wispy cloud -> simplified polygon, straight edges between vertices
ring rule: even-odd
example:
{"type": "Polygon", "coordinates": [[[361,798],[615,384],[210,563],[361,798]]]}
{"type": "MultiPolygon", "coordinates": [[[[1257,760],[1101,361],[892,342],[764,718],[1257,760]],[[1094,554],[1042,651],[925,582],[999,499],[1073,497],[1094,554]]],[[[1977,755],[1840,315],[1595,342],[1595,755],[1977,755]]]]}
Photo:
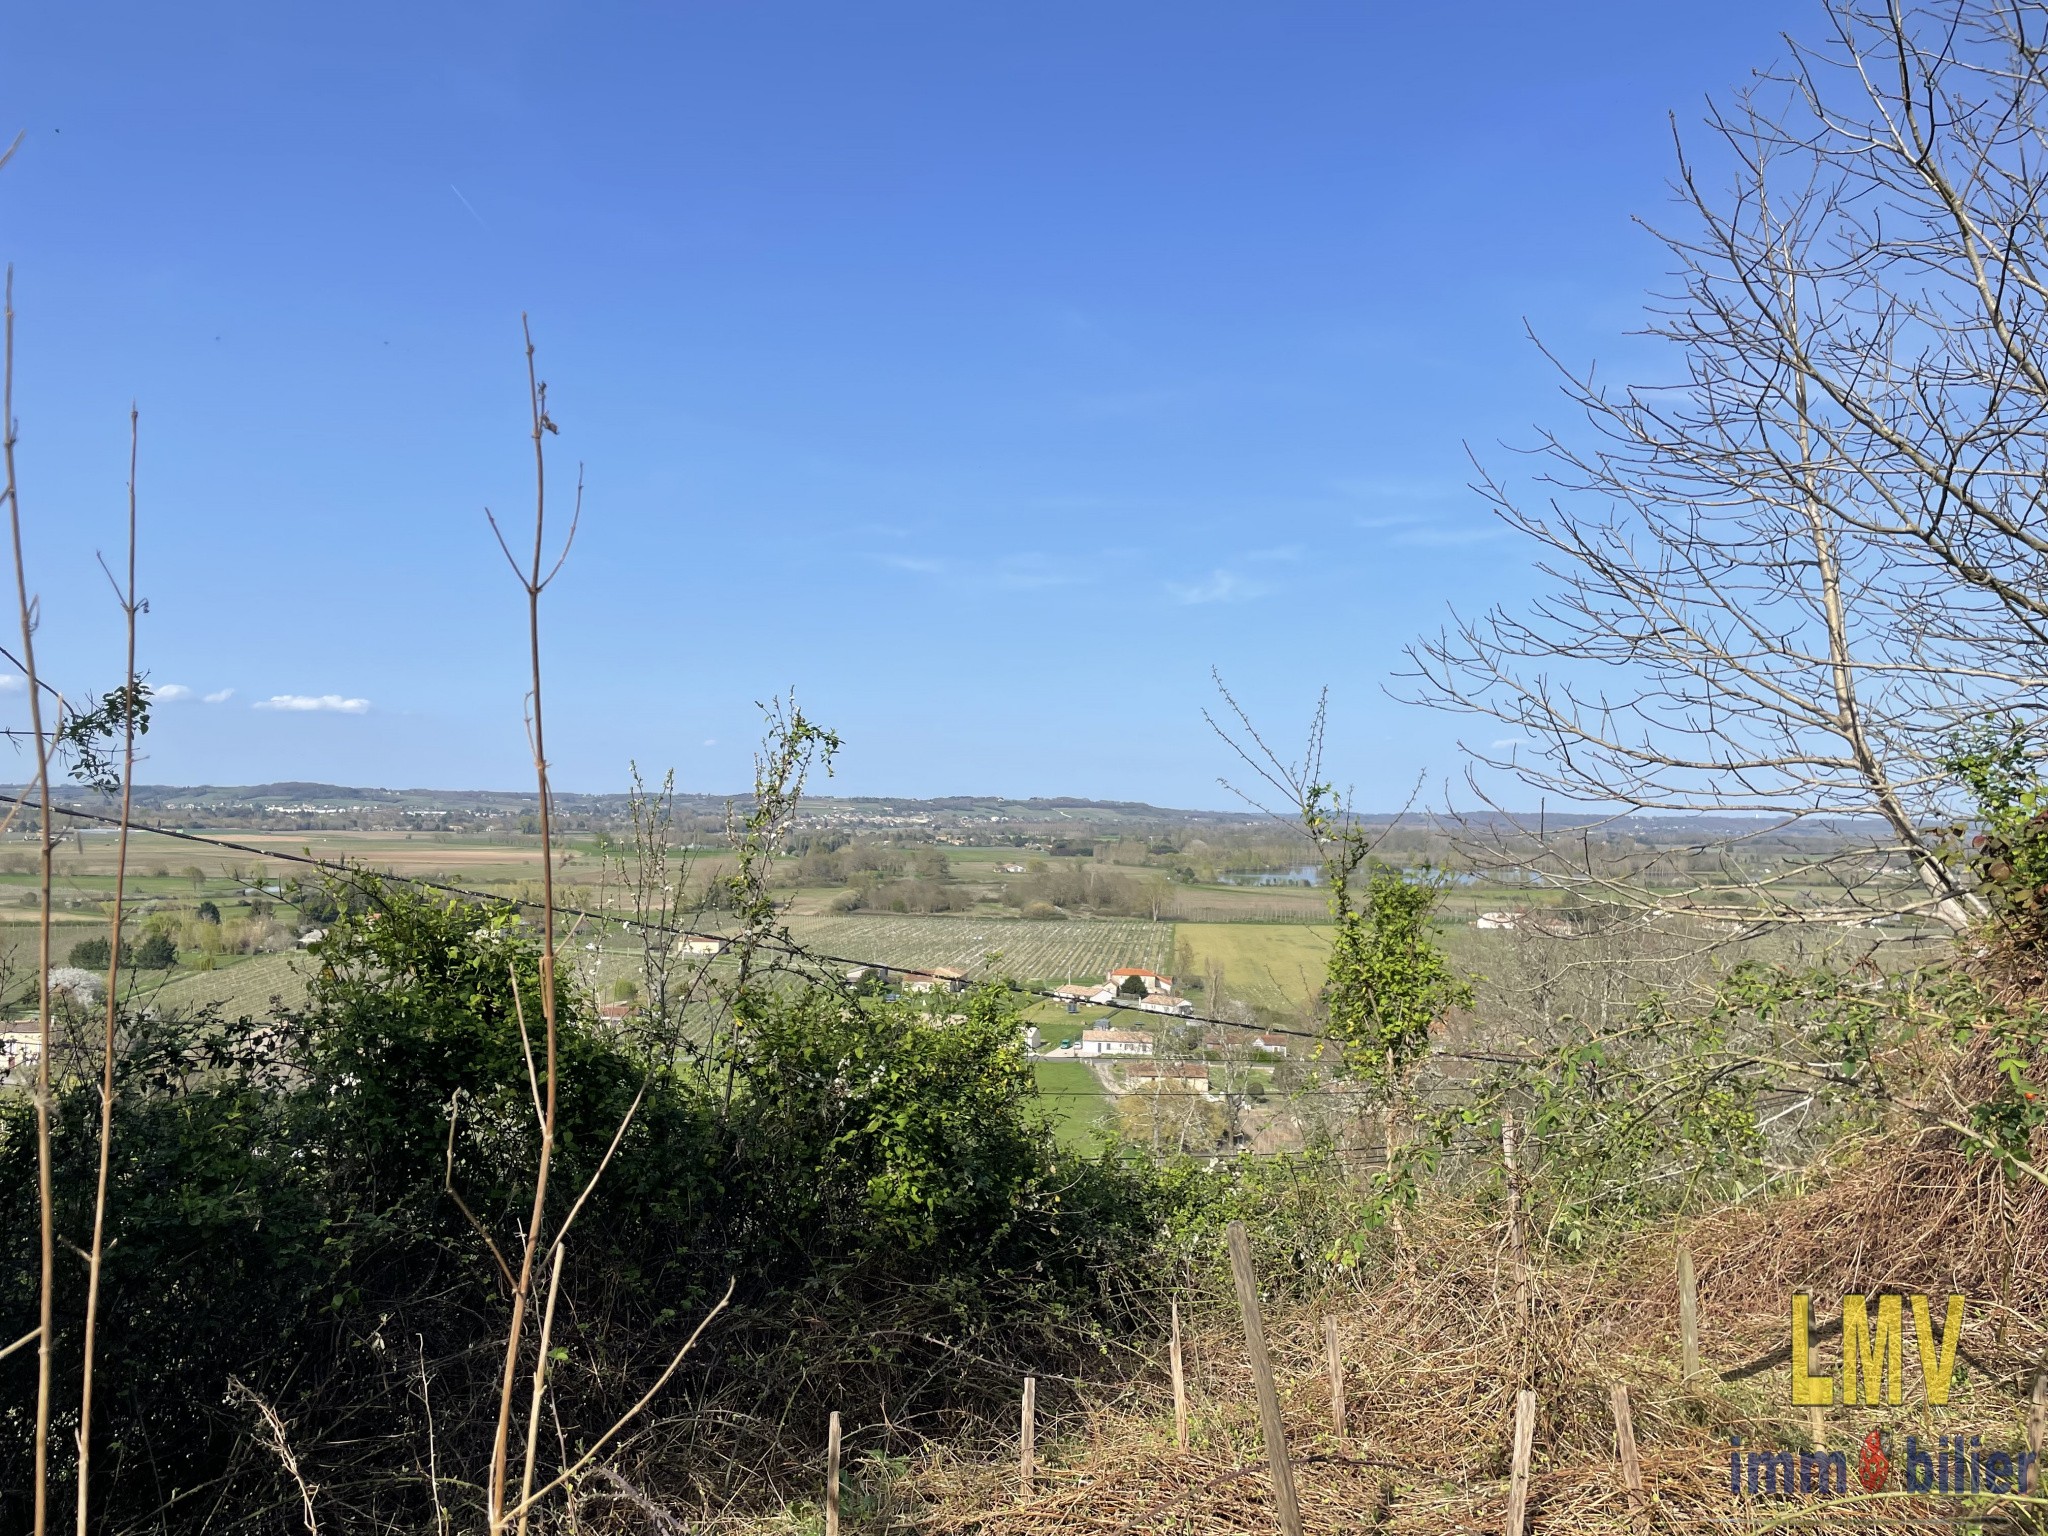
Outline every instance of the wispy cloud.
{"type": "Polygon", "coordinates": [[[1244,557],[1251,561],[1278,563],[1294,562],[1300,560],[1306,552],[1301,544],[1288,544],[1250,552],[1244,557]]]}
{"type": "Polygon", "coordinates": [[[17,674],[9,673],[0,676],[0,693],[10,693],[22,691],[25,686],[25,679],[17,674]]]}
{"type": "Polygon", "coordinates": [[[1266,584],[1250,580],[1233,572],[1218,569],[1201,581],[1189,584],[1167,583],[1167,589],[1177,601],[1183,604],[1234,603],[1248,601],[1264,596],[1270,589],[1266,584]]]}
{"type": "Polygon", "coordinates": [[[1425,520],[1421,514],[1413,512],[1397,512],[1359,516],[1352,519],[1354,527],[1370,531],[1410,528],[1420,524],[1425,520]]]}
{"type": "Polygon", "coordinates": [[[195,690],[188,686],[174,683],[157,686],[152,691],[153,700],[160,702],[180,702],[192,700],[196,695],[195,690]]]}
{"type": "Polygon", "coordinates": [[[349,698],[336,694],[327,694],[318,696],[285,694],[257,701],[251,706],[257,709],[290,712],[337,712],[351,714],[367,713],[371,702],[363,698],[349,698]]]}
{"type": "Polygon", "coordinates": [[[232,687],[205,694],[202,701],[207,704],[219,704],[227,701],[236,693],[232,687]]]}
{"type": "Polygon", "coordinates": [[[1443,548],[1460,547],[1489,542],[1503,536],[1505,529],[1498,522],[1480,523],[1461,522],[1454,524],[1438,524],[1412,527],[1395,533],[1389,542],[1402,547],[1421,548],[1443,548]]]}
{"type": "Polygon", "coordinates": [[[1524,745],[1534,745],[1532,739],[1526,736],[1516,735],[1495,740],[1490,743],[1490,750],[1504,750],[1524,745]]]}
{"type": "Polygon", "coordinates": [[[931,575],[941,574],[946,570],[945,562],[935,558],[886,555],[874,557],[883,565],[913,573],[931,575]]]}
{"type": "Polygon", "coordinates": [[[1028,591],[1092,584],[1099,578],[1095,572],[1079,565],[1071,558],[1056,558],[1039,550],[1006,556],[993,577],[997,585],[1005,589],[1028,591]]]}
{"type": "Polygon", "coordinates": [[[1341,478],[1329,483],[1338,493],[1354,499],[1372,501],[1439,501],[1458,495],[1466,487],[1450,481],[1365,476],[1341,478]]]}

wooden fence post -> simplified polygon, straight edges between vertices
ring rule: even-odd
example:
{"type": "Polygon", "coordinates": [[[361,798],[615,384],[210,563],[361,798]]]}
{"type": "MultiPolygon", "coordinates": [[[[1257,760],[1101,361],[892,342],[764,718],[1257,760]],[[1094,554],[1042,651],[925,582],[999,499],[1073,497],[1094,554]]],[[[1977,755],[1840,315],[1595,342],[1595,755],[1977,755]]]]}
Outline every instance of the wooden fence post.
{"type": "Polygon", "coordinates": [[[1347,1420],[1344,1369],[1336,1319],[1326,1316],[1324,1323],[1327,1365],[1329,1377],[1334,1432],[1340,1443],[1347,1437],[1347,1420]]]}
{"type": "Polygon", "coordinates": [[[1501,1118],[1501,1138],[1506,1184],[1507,1221],[1510,1252],[1515,1274],[1516,1313],[1526,1323],[1531,1316],[1532,1302],[1528,1257],[1522,1211],[1522,1191],[1518,1158],[1518,1129],[1513,1110],[1503,1107],[1501,1118]]]}
{"type": "Polygon", "coordinates": [[[1172,1325],[1170,1349],[1170,1363],[1174,1403],[1175,1437],[1177,1446],[1182,1449],[1187,1447],[1188,1413],[1184,1373],[1180,1317],[1176,1300],[1172,1304],[1172,1325]]]}
{"type": "Polygon", "coordinates": [[[1021,1411],[1020,1454],[1019,1468],[1020,1496],[1027,1499],[1032,1496],[1035,1476],[1036,1377],[1026,1377],[1024,1381],[1021,1411]]]}
{"type": "Polygon", "coordinates": [[[1641,1465],[1634,1432],[1629,1391],[1626,1384],[1616,1383],[1611,1390],[1612,1411],[1615,1422],[1617,1449],[1622,1469],[1624,1482],[1632,1504],[1640,1505],[1643,1492],[1641,1465]]]}
{"type": "Polygon", "coordinates": [[[1809,1434],[1813,1451],[1819,1452],[1824,1450],[1827,1436],[1825,1416],[1822,1408],[1817,1405],[1809,1405],[1808,1411],[1809,1425],[1809,1434]]]}
{"type": "Polygon", "coordinates": [[[833,1411],[829,1416],[825,1500],[825,1536],[838,1536],[840,1516],[841,1421],[839,1412],[833,1411]]]}
{"type": "Polygon", "coordinates": [[[2048,1439],[2048,1366],[2037,1370],[2033,1387],[2030,1413],[2027,1431],[2027,1443],[2034,1456],[2025,1492],[2039,1496],[2044,1486],[2043,1470],[2041,1461],[2048,1439]]]}
{"type": "Polygon", "coordinates": [[[1254,1376],[1277,1513],[1283,1536],[1302,1536],[1302,1523],[1285,1432],[1263,1329],[1248,1238],[1242,1222],[1232,1220],[1227,1229],[1227,1244],[1254,1376]]]}
{"type": "Polygon", "coordinates": [[[1682,1355],[1682,1378],[1688,1382],[1700,1372],[1700,1360],[1698,1321],[1698,1297],[1693,1259],[1688,1245],[1681,1244],[1677,1251],[1677,1275],[1682,1355]]]}
{"type": "Polygon", "coordinates": [[[1536,1416],[1537,1396],[1533,1389],[1523,1388],[1516,1394],[1510,1488],[1505,1528],[1506,1536],[1525,1536],[1527,1499],[1536,1416]]]}

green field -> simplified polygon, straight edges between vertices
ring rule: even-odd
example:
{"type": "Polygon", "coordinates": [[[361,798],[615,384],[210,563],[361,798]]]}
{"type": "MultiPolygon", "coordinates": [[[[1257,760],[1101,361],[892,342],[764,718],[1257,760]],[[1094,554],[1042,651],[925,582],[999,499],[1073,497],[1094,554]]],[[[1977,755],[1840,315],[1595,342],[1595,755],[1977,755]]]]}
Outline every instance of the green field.
{"type": "Polygon", "coordinates": [[[303,954],[262,955],[206,972],[185,972],[158,986],[146,982],[137,989],[138,1001],[158,1007],[190,1009],[218,1002],[229,1016],[261,1017],[269,1013],[273,996],[281,997],[288,1007],[302,1002],[306,995],[305,972],[309,964],[303,954]]]}
{"type": "Polygon", "coordinates": [[[1172,952],[1173,925],[1136,919],[1106,919],[1041,922],[1012,918],[858,914],[801,918],[791,924],[797,940],[822,954],[897,967],[945,966],[976,976],[993,972],[1023,979],[1052,980],[1102,976],[1111,968],[1129,966],[1163,969],[1172,952]],[[998,951],[1001,958],[991,966],[986,957],[998,951]]]}
{"type": "Polygon", "coordinates": [[[1329,927],[1265,923],[1187,923],[1175,928],[1180,945],[1194,960],[1194,981],[1219,966],[1223,969],[1226,993],[1260,1007],[1289,1011],[1306,1006],[1322,984],[1328,955],[1329,927]]]}
{"type": "Polygon", "coordinates": [[[1092,1068],[1079,1061],[1042,1061],[1033,1063],[1034,1073],[1061,1144],[1074,1150],[1092,1153],[1101,1150],[1102,1140],[1099,1127],[1111,1104],[1092,1068]]]}

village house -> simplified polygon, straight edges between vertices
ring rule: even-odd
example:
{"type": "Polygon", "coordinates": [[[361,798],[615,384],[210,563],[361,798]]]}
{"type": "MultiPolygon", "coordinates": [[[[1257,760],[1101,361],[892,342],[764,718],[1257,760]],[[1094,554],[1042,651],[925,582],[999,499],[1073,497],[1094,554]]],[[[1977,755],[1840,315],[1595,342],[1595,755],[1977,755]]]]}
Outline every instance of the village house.
{"type": "Polygon", "coordinates": [[[1081,1004],[1106,1005],[1115,1000],[1115,987],[1107,983],[1097,984],[1069,984],[1054,989],[1054,997],[1066,1003],[1068,1013],[1076,1013],[1081,1004]]]}
{"type": "Polygon", "coordinates": [[[905,991],[922,993],[945,990],[957,993],[966,989],[966,978],[964,973],[950,968],[938,967],[920,972],[907,971],[903,973],[903,987],[905,991]]]}
{"type": "Polygon", "coordinates": [[[1129,978],[1136,978],[1141,981],[1147,994],[1169,993],[1173,990],[1174,978],[1141,968],[1120,968],[1108,972],[1108,984],[1119,989],[1129,978]]]}
{"type": "Polygon", "coordinates": [[[1133,1064],[1122,1069],[1127,1083],[1134,1089],[1165,1087],[1206,1095],[1210,1093],[1210,1066],[1199,1063],[1174,1063],[1145,1062],[1133,1064]]]}
{"type": "Polygon", "coordinates": [[[0,1025],[0,1083],[31,1081],[36,1076],[36,1065],[41,1053],[41,1034],[40,1021],[0,1025]]]}
{"type": "Polygon", "coordinates": [[[1136,1005],[1143,1011],[1171,1014],[1184,1017],[1192,1016],[1194,1009],[1193,1000],[1163,993],[1152,993],[1136,1005]]]}
{"type": "Polygon", "coordinates": [[[674,952],[678,954],[705,956],[714,956],[723,952],[730,941],[722,938],[700,935],[686,935],[678,939],[674,952]]]}
{"type": "Polygon", "coordinates": [[[639,1004],[632,1002],[613,1002],[598,1005],[598,1014],[601,1020],[612,1023],[622,1023],[634,1017],[641,1011],[639,1004]]]}
{"type": "Polygon", "coordinates": [[[1152,1036],[1143,1032],[1102,1028],[1083,1030],[1078,1053],[1083,1056],[1151,1056],[1154,1048],[1152,1036]]]}

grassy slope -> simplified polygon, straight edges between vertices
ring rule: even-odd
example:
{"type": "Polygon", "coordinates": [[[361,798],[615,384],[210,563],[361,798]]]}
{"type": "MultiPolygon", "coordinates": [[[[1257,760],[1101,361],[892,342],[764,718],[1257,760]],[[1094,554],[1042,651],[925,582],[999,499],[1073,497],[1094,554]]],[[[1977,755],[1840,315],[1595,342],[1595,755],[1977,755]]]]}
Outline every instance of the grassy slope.
{"type": "Polygon", "coordinates": [[[1051,1114],[1061,1143],[1076,1150],[1091,1153],[1100,1150],[1102,1143],[1096,1127],[1109,1108],[1109,1100],[1091,1068],[1080,1061],[1034,1062],[1034,1070],[1040,1091],[1047,1096],[1044,1101],[1051,1114]]]}

